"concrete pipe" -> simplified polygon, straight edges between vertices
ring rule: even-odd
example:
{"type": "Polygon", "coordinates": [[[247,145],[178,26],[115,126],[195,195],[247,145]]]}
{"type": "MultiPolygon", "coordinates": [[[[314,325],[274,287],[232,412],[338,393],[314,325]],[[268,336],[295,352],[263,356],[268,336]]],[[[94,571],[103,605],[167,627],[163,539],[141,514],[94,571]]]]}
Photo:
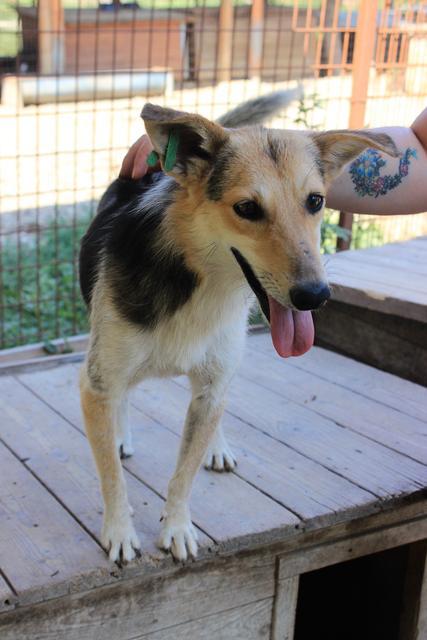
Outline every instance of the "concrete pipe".
{"type": "Polygon", "coordinates": [[[8,106],[70,102],[89,100],[123,98],[139,95],[145,96],[167,94],[173,91],[173,72],[166,70],[155,70],[157,71],[134,72],[122,72],[74,75],[42,76],[5,76],[2,81],[2,104],[8,106]]]}

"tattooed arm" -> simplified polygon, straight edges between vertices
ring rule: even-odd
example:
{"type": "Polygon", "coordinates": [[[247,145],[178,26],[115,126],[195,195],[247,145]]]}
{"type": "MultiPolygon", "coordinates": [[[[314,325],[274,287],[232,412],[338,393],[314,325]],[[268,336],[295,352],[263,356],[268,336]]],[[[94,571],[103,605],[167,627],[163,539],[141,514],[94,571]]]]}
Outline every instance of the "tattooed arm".
{"type": "Polygon", "coordinates": [[[427,211],[427,108],[418,117],[410,128],[392,127],[373,129],[373,131],[386,133],[392,137],[401,153],[400,158],[393,158],[372,149],[365,150],[354,162],[349,164],[332,184],[327,195],[327,206],[332,208],[349,212],[373,214],[407,214],[427,211]]]}

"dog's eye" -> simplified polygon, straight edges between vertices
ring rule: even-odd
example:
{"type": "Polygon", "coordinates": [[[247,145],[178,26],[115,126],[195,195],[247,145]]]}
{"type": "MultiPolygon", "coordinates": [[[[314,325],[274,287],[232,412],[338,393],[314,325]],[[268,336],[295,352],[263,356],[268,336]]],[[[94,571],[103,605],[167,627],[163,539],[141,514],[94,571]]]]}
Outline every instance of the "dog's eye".
{"type": "Polygon", "coordinates": [[[261,206],[256,202],[252,200],[245,200],[237,203],[232,206],[235,212],[239,217],[253,221],[259,220],[264,218],[264,212],[261,206]]]}
{"type": "Polygon", "coordinates": [[[311,193],[308,197],[306,201],[306,207],[309,212],[313,214],[317,213],[323,206],[325,199],[323,195],[315,193],[311,193]]]}

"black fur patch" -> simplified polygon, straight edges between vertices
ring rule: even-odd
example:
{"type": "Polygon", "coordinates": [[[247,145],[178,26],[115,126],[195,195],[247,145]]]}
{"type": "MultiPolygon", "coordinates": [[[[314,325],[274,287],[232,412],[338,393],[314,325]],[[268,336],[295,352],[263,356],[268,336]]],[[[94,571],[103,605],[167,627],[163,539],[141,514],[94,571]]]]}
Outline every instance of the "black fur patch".
{"type": "Polygon", "coordinates": [[[153,173],[138,181],[117,179],[109,188],[101,200],[98,213],[82,241],[80,257],[80,278],[82,293],[86,303],[90,304],[92,290],[97,277],[101,257],[104,257],[107,279],[112,288],[114,305],[124,318],[145,327],[153,327],[163,317],[173,315],[191,296],[197,284],[197,276],[186,267],[183,255],[161,244],[162,223],[166,210],[173,200],[173,193],[179,186],[161,173],[153,173]],[[158,188],[158,196],[154,203],[144,203],[144,195],[158,182],[164,182],[163,188],[158,188]]]}
{"type": "Polygon", "coordinates": [[[208,179],[206,192],[207,196],[210,200],[217,201],[221,199],[227,187],[228,183],[227,175],[235,159],[232,149],[229,145],[225,145],[220,151],[215,160],[212,170],[208,179]]]}

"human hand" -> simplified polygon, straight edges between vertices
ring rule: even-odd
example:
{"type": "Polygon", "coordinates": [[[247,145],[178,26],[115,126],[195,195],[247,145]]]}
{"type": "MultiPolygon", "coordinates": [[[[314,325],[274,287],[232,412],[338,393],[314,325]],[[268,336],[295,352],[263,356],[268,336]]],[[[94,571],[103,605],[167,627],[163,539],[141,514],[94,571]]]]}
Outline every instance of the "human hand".
{"type": "Polygon", "coordinates": [[[147,157],[153,149],[153,146],[148,136],[144,134],[131,146],[123,161],[119,175],[120,178],[131,179],[138,180],[148,173],[151,172],[160,170],[160,163],[154,166],[149,166],[147,163],[147,157]]]}

